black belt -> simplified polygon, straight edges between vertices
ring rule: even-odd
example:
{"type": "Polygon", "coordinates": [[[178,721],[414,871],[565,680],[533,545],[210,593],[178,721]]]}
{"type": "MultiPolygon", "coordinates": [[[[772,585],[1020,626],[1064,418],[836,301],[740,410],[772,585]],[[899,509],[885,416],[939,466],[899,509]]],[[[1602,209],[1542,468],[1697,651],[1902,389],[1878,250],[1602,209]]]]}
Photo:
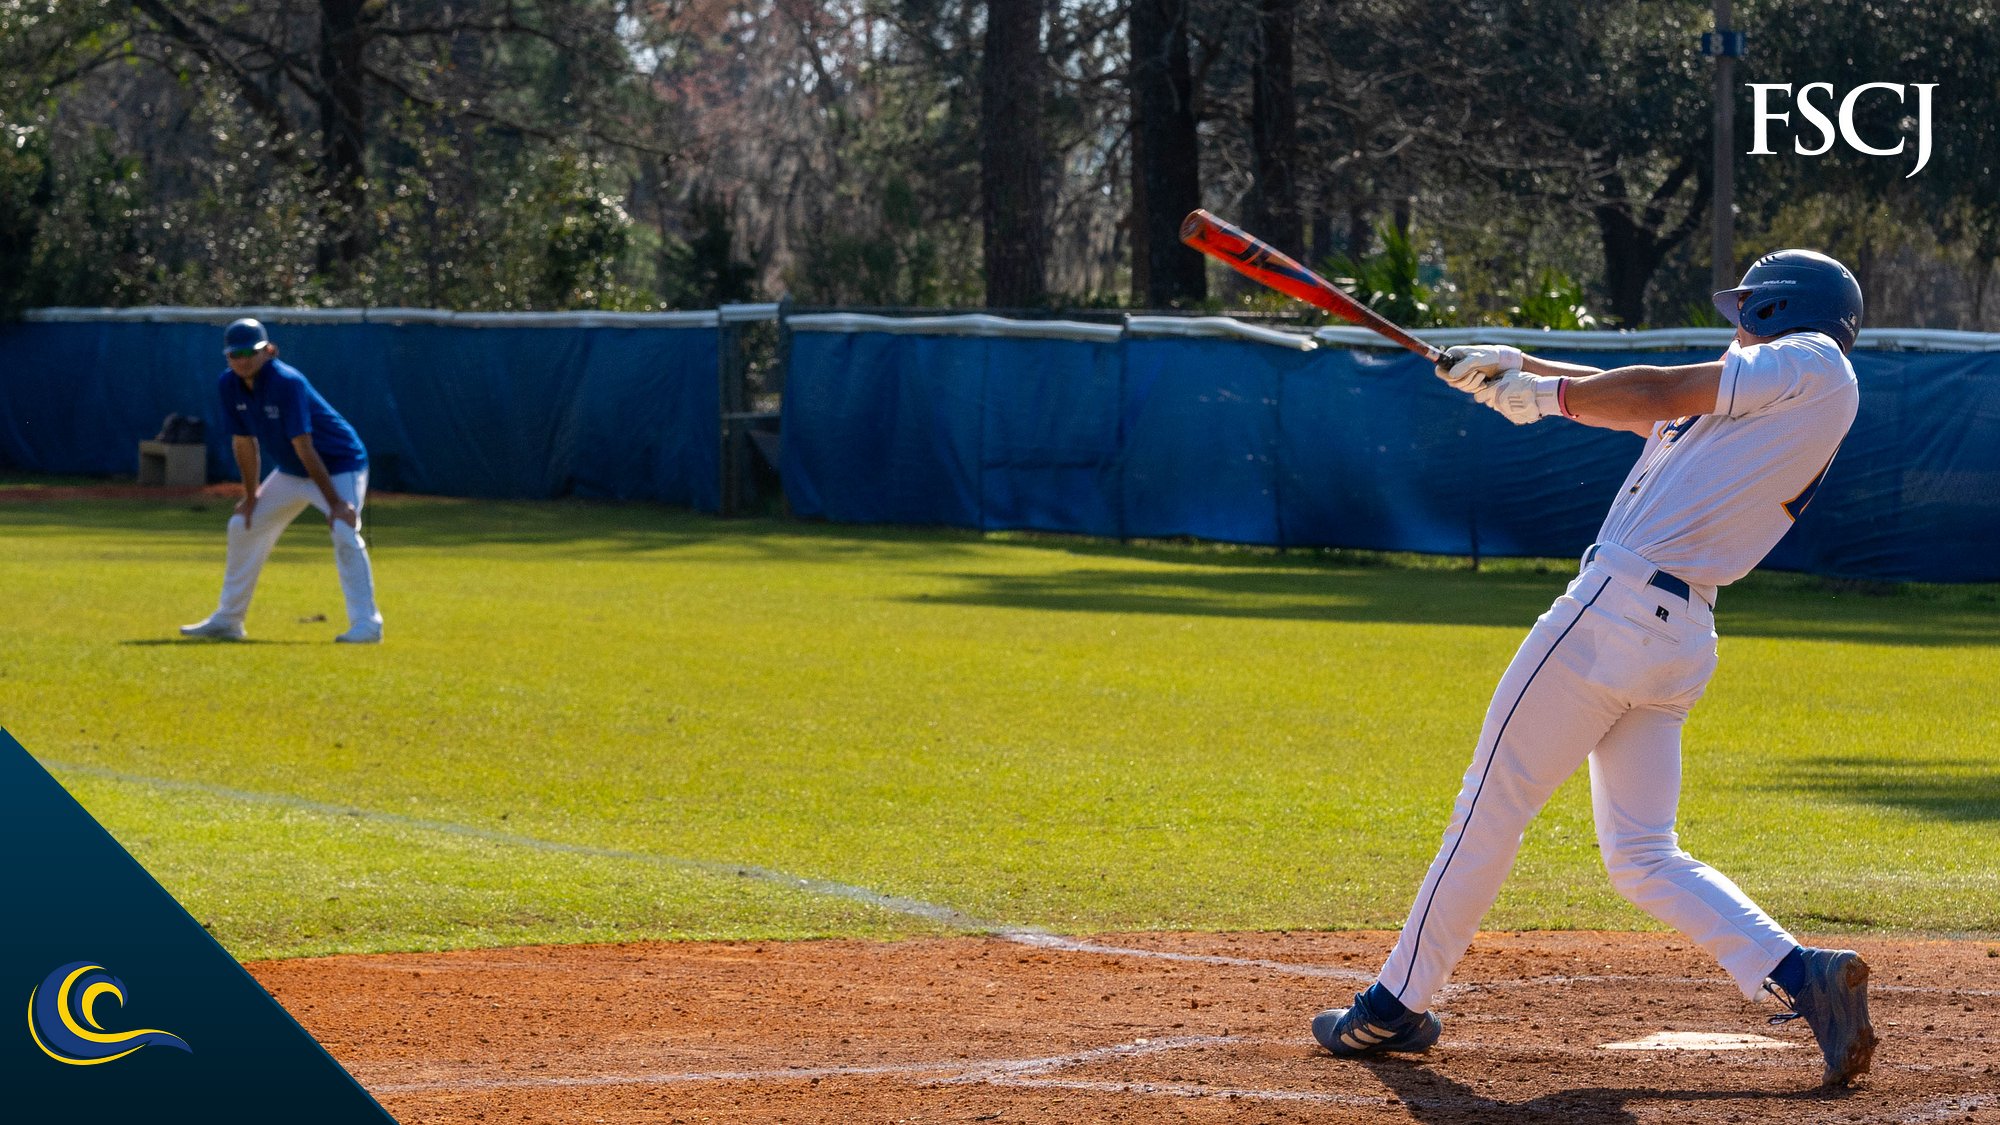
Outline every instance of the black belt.
{"type": "MultiPolygon", "coordinates": [[[[1691,588],[1686,581],[1670,573],[1660,570],[1655,570],[1647,581],[1647,585],[1657,588],[1686,600],[1691,600],[1691,588]]],[[[1585,555],[1585,564],[1588,565],[1596,556],[1599,548],[1594,544],[1585,555]]]]}

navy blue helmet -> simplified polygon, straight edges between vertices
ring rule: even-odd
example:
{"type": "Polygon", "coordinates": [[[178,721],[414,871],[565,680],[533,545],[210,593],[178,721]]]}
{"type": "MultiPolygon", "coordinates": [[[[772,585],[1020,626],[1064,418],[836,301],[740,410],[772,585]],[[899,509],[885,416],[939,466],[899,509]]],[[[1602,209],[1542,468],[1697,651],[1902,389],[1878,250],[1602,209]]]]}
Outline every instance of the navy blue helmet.
{"type": "Polygon", "coordinates": [[[1796,330],[1822,331],[1836,341],[1844,352],[1851,350],[1862,320],[1863,300],[1859,284],[1848,269],[1832,257],[1810,250],[1785,248],[1757,259],[1744,274],[1738,287],[1714,293],[1714,305],[1731,324],[1760,336],[1777,336],[1796,330]]]}
{"type": "Polygon", "coordinates": [[[225,353],[232,352],[241,353],[263,348],[268,342],[268,335],[262,323],[253,318],[242,318],[233,322],[225,329],[224,340],[225,353]]]}

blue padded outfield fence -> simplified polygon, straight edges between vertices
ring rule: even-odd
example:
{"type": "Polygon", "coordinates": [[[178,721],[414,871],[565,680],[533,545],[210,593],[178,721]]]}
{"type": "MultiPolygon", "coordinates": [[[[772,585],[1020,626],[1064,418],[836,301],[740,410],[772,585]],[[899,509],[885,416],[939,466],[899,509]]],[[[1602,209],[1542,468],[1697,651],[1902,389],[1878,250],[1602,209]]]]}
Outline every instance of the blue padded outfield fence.
{"type": "Polygon", "coordinates": [[[426,310],[134,309],[37,311],[24,323],[0,325],[0,464],[49,473],[106,474],[133,472],[136,440],[153,435],[169,412],[204,418],[211,480],[237,477],[214,384],[225,367],[220,351],[221,327],[240,314],[264,318],[284,360],[299,368],[355,427],[370,453],[370,487],[457,496],[535,498],[567,495],[648,500],[715,511],[718,503],[718,313],[608,314],[452,314],[426,310]]]}
{"type": "MultiPolygon", "coordinates": [[[[1312,340],[1223,322],[1134,317],[1121,327],[956,317],[916,321],[830,314],[794,317],[783,423],[783,482],[795,513],[834,520],[1043,530],[1125,538],[1186,536],[1250,544],[1370,548],[1453,554],[1577,557],[1590,541],[1641,444],[1637,437],[1555,420],[1518,428],[1432,377],[1425,363],[1357,329],[1322,329],[1312,340]]],[[[2000,337],[1965,333],[1865,332],[1854,360],[1862,387],[1861,414],[1809,509],[1767,562],[1771,567],[1842,576],[1941,581],[2000,581],[2000,337]]],[[[1702,362],[1727,347],[1728,329],[1623,333],[1550,333],[1486,329],[1425,332],[1432,343],[1513,342],[1554,358],[1596,364],[1702,362]]]]}
{"type": "MultiPolygon", "coordinates": [[[[955,316],[913,318],[818,313],[784,318],[781,471],[794,514],[842,522],[916,524],[1500,556],[1576,556],[1589,542],[1640,440],[1559,420],[1517,428],[1431,378],[1424,363],[1357,329],[1323,329],[1309,337],[1216,318],[1130,317],[1122,325],[955,316]]],[[[213,391],[221,324],[244,312],[266,318],[281,349],[355,425],[370,449],[374,487],[452,495],[644,499],[714,511],[721,505],[729,419],[726,331],[731,323],[778,318],[777,305],[665,314],[451,314],[417,310],[45,310],[0,329],[0,464],[46,473],[130,473],[135,447],[171,411],[207,418],[211,477],[235,476],[213,391]]],[[[1863,388],[1860,417],[1810,507],[1767,565],[1835,576],[1938,581],[2000,581],[2000,336],[1918,330],[1865,330],[1853,359],[1863,388]]],[[[1728,330],[1568,333],[1484,329],[1425,332],[1434,343],[1505,342],[1592,365],[1700,362],[1721,352],[1728,330]]]]}

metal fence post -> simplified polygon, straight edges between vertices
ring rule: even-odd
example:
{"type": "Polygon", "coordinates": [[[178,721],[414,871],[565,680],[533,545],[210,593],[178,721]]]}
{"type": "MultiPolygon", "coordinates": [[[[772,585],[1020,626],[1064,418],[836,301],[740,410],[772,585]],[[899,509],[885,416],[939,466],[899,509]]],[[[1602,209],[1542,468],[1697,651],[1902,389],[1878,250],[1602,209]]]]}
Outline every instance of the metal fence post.
{"type": "Polygon", "coordinates": [[[788,298],[776,303],[724,305],[717,310],[719,402],[719,514],[727,518],[747,514],[759,502],[758,443],[768,440],[776,425],[776,413],[757,409],[760,400],[782,390],[783,367],[788,358],[789,339],[784,320],[791,306],[788,298]],[[770,322],[777,324],[778,346],[775,365],[766,361],[761,387],[752,379],[759,355],[764,355],[767,344],[760,336],[751,347],[750,326],[770,322]]]}
{"type": "Polygon", "coordinates": [[[719,447],[719,515],[726,518],[739,515],[743,505],[743,437],[737,419],[744,412],[747,398],[745,353],[742,344],[742,327],[718,309],[719,447]]]}

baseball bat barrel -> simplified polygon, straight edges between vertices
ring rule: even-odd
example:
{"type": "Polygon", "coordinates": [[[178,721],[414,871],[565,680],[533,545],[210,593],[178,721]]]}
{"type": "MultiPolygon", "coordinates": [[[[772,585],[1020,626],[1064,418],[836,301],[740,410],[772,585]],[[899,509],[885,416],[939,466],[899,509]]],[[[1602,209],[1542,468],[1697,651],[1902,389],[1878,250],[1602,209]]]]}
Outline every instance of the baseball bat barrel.
{"type": "Polygon", "coordinates": [[[1219,260],[1261,284],[1328,311],[1350,323],[1370,329],[1410,351],[1436,363],[1443,357],[1442,351],[1417,338],[1268,243],[1200,208],[1188,214],[1180,229],[1181,240],[1190,247],[1219,260]]]}

